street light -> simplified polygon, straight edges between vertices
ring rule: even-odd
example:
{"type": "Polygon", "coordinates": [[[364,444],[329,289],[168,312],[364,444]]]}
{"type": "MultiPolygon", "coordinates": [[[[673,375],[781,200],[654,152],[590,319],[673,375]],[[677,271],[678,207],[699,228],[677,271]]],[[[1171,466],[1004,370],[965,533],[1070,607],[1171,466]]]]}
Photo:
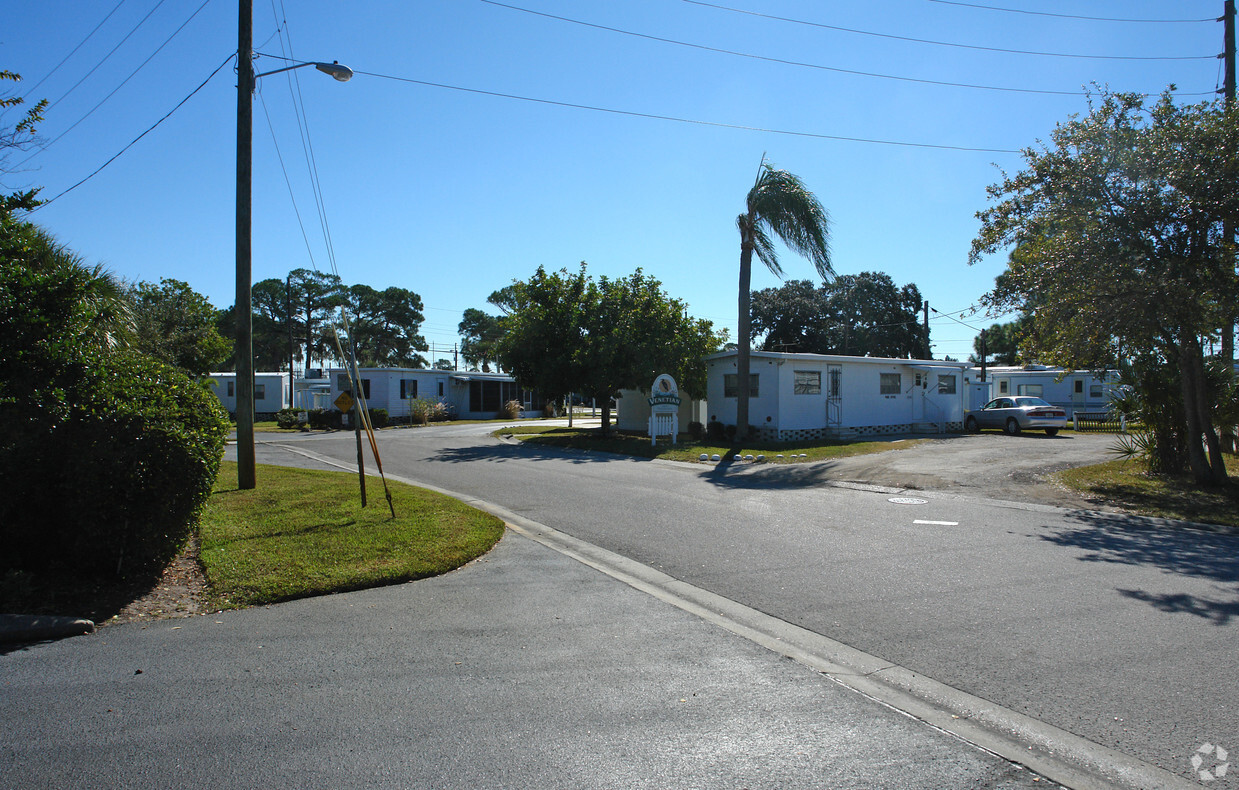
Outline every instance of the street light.
{"type": "Polygon", "coordinates": [[[251,239],[252,204],[252,104],[255,81],[258,77],[311,65],[341,82],[348,81],[353,75],[352,70],[337,63],[306,62],[256,75],[252,65],[252,0],[239,0],[238,71],[236,232],[236,342],[235,349],[237,380],[236,395],[238,486],[242,490],[255,488],[254,400],[254,378],[252,344],[251,239]]]}

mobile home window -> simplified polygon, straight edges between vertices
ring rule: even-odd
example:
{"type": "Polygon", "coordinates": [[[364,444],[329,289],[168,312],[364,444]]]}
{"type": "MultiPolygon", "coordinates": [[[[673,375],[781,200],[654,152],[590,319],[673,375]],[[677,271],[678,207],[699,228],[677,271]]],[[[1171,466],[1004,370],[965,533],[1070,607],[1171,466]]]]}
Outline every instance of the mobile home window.
{"type": "Polygon", "coordinates": [[[1043,384],[1019,384],[1017,395],[1041,397],[1043,393],[1043,384]]]}
{"type": "Polygon", "coordinates": [[[1084,391],[1083,387],[1084,383],[1083,380],[1078,379],[1074,381],[1074,392],[1077,394],[1082,394],[1084,391]]]}
{"type": "Polygon", "coordinates": [[[442,398],[444,395],[444,382],[439,380],[438,385],[438,397],[442,398]]]}
{"type": "Polygon", "coordinates": [[[885,395],[896,395],[901,393],[902,389],[900,373],[880,373],[880,394],[885,395]]]}
{"type": "Polygon", "coordinates": [[[794,394],[801,395],[817,395],[821,393],[821,371],[794,371],[795,378],[794,385],[794,394]]]}
{"type": "Polygon", "coordinates": [[[945,395],[955,394],[957,390],[956,375],[939,374],[938,379],[938,393],[945,395]]]}
{"type": "Polygon", "coordinates": [[[235,397],[235,381],[227,381],[227,396],[231,398],[231,397],[235,397]]]}
{"type": "MultiPolygon", "coordinates": [[[[352,392],[348,376],[345,374],[338,374],[337,384],[337,388],[342,391],[352,392]]],[[[370,380],[362,378],[361,380],[363,395],[367,401],[370,397],[370,380]]]]}
{"type": "Polygon", "coordinates": [[[257,400],[261,400],[265,399],[265,384],[254,384],[254,398],[257,400]]]}
{"type": "Polygon", "coordinates": [[[401,379],[400,384],[400,399],[417,399],[417,379],[401,379]]]}
{"type": "MultiPolygon", "coordinates": [[[[724,374],[724,397],[737,397],[737,374],[724,374]]],[[[753,372],[750,377],[749,393],[751,397],[757,397],[759,393],[758,387],[759,375],[753,372]]]]}
{"type": "Polygon", "coordinates": [[[1090,398],[1099,399],[1103,397],[1103,386],[1100,384],[1092,384],[1090,387],[1090,398]]]}
{"type": "Polygon", "coordinates": [[[999,394],[1009,394],[1009,384],[1008,380],[1004,379],[998,381],[999,387],[999,394]]]}

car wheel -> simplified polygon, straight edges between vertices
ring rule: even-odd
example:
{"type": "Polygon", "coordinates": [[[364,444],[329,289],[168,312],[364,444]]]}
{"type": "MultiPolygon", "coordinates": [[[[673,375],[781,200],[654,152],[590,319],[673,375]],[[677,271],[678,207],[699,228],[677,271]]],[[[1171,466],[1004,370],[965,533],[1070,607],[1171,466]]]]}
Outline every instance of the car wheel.
{"type": "Polygon", "coordinates": [[[975,417],[970,416],[966,418],[964,426],[967,433],[979,433],[980,427],[978,422],[975,417]]]}
{"type": "Polygon", "coordinates": [[[1020,433],[1021,429],[1019,423],[1014,417],[1009,417],[1005,425],[1005,432],[1010,435],[1016,435],[1020,433]]]}
{"type": "Polygon", "coordinates": [[[1046,428],[1045,433],[1049,436],[1056,436],[1060,430],[1058,428],[1046,428]]]}

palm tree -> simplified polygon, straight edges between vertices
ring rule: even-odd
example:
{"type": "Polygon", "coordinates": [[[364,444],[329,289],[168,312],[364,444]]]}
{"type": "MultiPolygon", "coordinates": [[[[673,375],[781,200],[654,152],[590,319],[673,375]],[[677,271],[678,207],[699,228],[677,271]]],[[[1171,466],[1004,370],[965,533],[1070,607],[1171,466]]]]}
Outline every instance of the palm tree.
{"type": "Polygon", "coordinates": [[[775,169],[763,156],[757,180],[746,196],[746,211],[738,216],[737,225],[741,238],[738,314],[736,439],[747,438],[749,423],[751,321],[750,308],[752,259],[754,255],[776,276],[783,276],[771,236],[777,237],[792,250],[810,260],[824,281],[835,275],[830,262],[828,220],[827,212],[798,177],[787,171],[775,169]]]}

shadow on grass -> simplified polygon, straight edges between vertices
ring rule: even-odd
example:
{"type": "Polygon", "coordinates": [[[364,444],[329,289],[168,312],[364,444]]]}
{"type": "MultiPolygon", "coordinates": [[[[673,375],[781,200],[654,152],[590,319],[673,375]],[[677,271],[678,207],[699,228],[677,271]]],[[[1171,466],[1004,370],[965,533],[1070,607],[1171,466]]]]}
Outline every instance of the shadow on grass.
{"type": "Polygon", "coordinates": [[[1041,539],[1057,545],[1082,551],[1081,561],[1157,568],[1172,576],[1194,577],[1218,582],[1224,598],[1211,598],[1185,593],[1158,593],[1133,589],[1117,589],[1124,597],[1146,603],[1163,612],[1192,614],[1218,625],[1226,625],[1239,614],[1239,534],[1221,534],[1189,529],[1166,528],[1139,518],[1098,514],[1082,514],[1075,516],[1079,526],[1061,528],[1041,539]]]}

